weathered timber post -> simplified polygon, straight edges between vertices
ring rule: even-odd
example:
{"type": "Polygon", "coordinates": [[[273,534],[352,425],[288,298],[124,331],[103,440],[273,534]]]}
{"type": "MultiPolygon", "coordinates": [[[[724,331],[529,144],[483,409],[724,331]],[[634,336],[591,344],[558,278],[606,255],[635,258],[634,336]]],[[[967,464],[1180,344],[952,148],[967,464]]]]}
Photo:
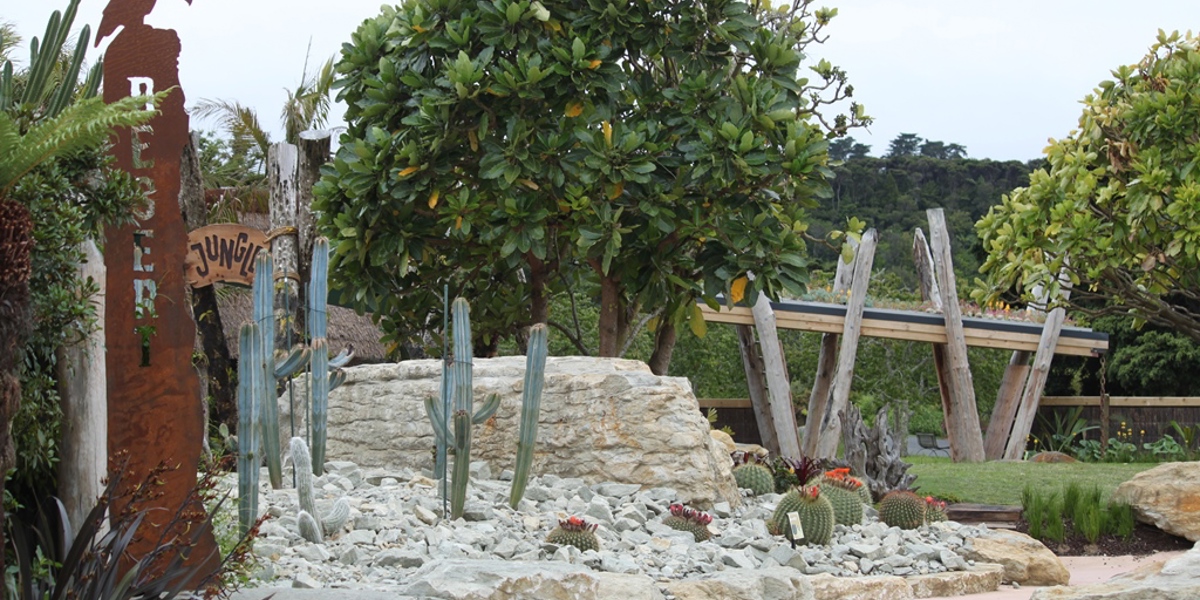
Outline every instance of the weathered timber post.
{"type": "MultiPolygon", "coordinates": [[[[1037,410],[1040,397],[1044,388],[1055,350],[1066,315],[1064,307],[1059,306],[1049,311],[1045,320],[1033,364],[1023,390],[1019,407],[1005,447],[1004,459],[1014,460],[1022,458],[1026,444],[1037,410]]],[[[1060,275],[1064,297],[1070,297],[1070,282],[1060,275]]]]}
{"type": "Polygon", "coordinates": [[[308,130],[300,133],[297,141],[296,190],[295,226],[297,230],[298,273],[302,284],[299,290],[300,306],[307,306],[307,283],[311,278],[311,265],[313,245],[316,238],[315,227],[315,219],[312,211],[313,197],[313,188],[319,180],[321,167],[330,160],[332,132],[323,130],[308,130]]]}
{"type": "Polygon", "coordinates": [[[763,361],[765,366],[770,408],[775,427],[776,435],[782,456],[799,457],[801,452],[788,378],[776,327],[776,319],[769,300],[764,293],[760,292],[752,311],[759,337],[763,361]]]}
{"type": "Polygon", "coordinates": [[[877,233],[873,228],[864,233],[853,263],[853,277],[847,306],[837,364],[837,370],[824,414],[820,422],[816,453],[811,457],[818,458],[833,458],[836,454],[841,434],[841,420],[838,414],[848,406],[858,345],[861,334],[861,325],[877,241],[877,233]]]}
{"type": "Polygon", "coordinates": [[[1010,431],[1018,409],[1025,383],[1029,375],[1031,352],[1018,350],[1013,352],[1002,378],[997,395],[996,403],[993,409],[985,439],[985,456],[987,460],[997,460],[1003,458],[1010,431]]]}
{"type": "Polygon", "coordinates": [[[950,387],[949,402],[950,411],[946,416],[948,432],[951,442],[951,457],[956,462],[982,462],[985,458],[982,434],[977,411],[972,376],[970,371],[953,266],[949,235],[942,208],[927,209],[932,239],[932,256],[940,289],[947,339],[945,369],[950,387]]]}
{"type": "Polygon", "coordinates": [[[762,357],[756,347],[753,327],[747,325],[736,325],[735,329],[738,337],[740,354],[742,359],[748,386],[748,390],[762,446],[775,456],[781,456],[781,451],[765,383],[765,368],[762,357]]]}
{"type": "MultiPolygon", "coordinates": [[[[57,470],[58,492],[72,524],[82,524],[103,490],[103,481],[107,475],[107,438],[108,434],[107,411],[107,384],[105,350],[105,331],[101,320],[87,338],[59,349],[57,368],[62,411],[62,457],[57,470]]],[[[100,289],[90,300],[98,316],[105,313],[105,274],[104,259],[93,240],[88,240],[84,245],[84,261],[80,264],[79,277],[84,280],[91,278],[100,289]]]]}
{"type": "MultiPolygon", "coordinates": [[[[922,299],[931,303],[936,311],[943,312],[943,303],[936,277],[932,255],[925,237],[921,229],[917,228],[914,233],[913,253],[922,299]]],[[[937,377],[943,414],[947,419],[953,410],[952,405],[951,387],[946,366],[946,344],[933,343],[932,348],[935,371],[937,377]]],[[[947,425],[947,437],[951,446],[955,447],[954,430],[947,425]]]]}
{"type": "MultiPolygon", "coordinates": [[[[836,360],[839,336],[835,333],[824,333],[821,338],[817,368],[809,398],[807,415],[802,442],[805,455],[811,457],[816,456],[821,424],[828,406],[829,394],[837,364],[836,360]]],[[[839,255],[832,291],[835,296],[849,291],[854,273],[853,262],[848,263],[839,255]]],[[[858,243],[850,238],[852,245],[857,252],[858,243]]]]}
{"type": "MultiPolygon", "coordinates": [[[[298,333],[302,331],[303,309],[300,300],[300,290],[303,286],[299,271],[299,255],[297,230],[298,204],[297,178],[298,150],[294,144],[283,142],[273,144],[268,148],[267,171],[269,187],[269,211],[271,234],[270,248],[277,276],[285,282],[276,292],[276,305],[291,308],[286,324],[287,331],[298,333]]],[[[286,348],[294,339],[284,336],[278,338],[277,345],[282,344],[286,348]]]]}

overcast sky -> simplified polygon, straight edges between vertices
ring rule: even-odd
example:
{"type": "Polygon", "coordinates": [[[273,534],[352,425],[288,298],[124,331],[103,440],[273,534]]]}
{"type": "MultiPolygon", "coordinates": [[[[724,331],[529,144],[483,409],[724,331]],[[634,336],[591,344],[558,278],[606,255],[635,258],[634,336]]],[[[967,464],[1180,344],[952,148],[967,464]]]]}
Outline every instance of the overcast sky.
{"type": "MultiPolygon", "coordinates": [[[[877,121],[869,131],[856,131],[853,137],[872,146],[875,155],[885,152],[889,141],[902,131],[966,147],[971,157],[1025,160],[1039,156],[1049,137],[1063,137],[1074,127],[1080,111],[1079,101],[1118,65],[1137,63],[1154,39],[1157,29],[1200,30],[1200,0],[846,0],[827,3],[840,9],[827,31],[831,37],[818,53],[848,71],[857,98],[877,121]]],[[[279,112],[287,89],[298,83],[311,40],[310,70],[338,50],[363,19],[379,14],[379,0],[193,0],[159,0],[149,23],[177,30],[183,43],[179,74],[190,106],[202,97],[237,100],[256,109],[262,122],[280,138],[279,112]]],[[[0,0],[0,20],[14,22],[25,39],[42,35],[50,11],[66,7],[68,0],[0,0]]],[[[94,32],[106,0],[83,0],[75,26],[90,23],[94,32]]],[[[193,128],[207,126],[193,121],[193,128]]]]}

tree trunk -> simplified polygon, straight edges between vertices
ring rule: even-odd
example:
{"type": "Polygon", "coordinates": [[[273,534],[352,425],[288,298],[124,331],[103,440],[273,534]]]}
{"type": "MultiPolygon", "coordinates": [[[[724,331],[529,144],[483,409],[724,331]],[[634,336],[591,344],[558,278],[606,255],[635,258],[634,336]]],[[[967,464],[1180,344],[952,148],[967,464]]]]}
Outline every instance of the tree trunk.
{"type": "Polygon", "coordinates": [[[332,132],[327,131],[302,131],[297,141],[298,157],[296,181],[297,204],[296,211],[296,225],[298,232],[298,268],[301,284],[298,291],[300,309],[304,310],[307,305],[307,285],[311,278],[311,261],[314,242],[317,236],[315,229],[315,219],[312,212],[313,188],[320,178],[320,168],[330,160],[332,132]]]}
{"type": "MultiPolygon", "coordinates": [[[[205,376],[204,388],[208,391],[203,400],[209,405],[208,422],[212,427],[224,423],[231,433],[236,433],[238,419],[237,410],[236,387],[233,380],[234,369],[215,292],[215,284],[204,287],[191,289],[190,299],[201,350],[207,361],[203,366],[205,376]]],[[[185,226],[189,231],[207,225],[207,208],[205,203],[203,182],[194,143],[184,147],[181,163],[181,178],[180,201],[185,226]]]]}
{"type": "Polygon", "coordinates": [[[601,289],[601,302],[599,318],[599,345],[598,356],[605,357],[617,357],[619,350],[619,340],[621,313],[621,308],[619,284],[615,277],[601,273],[600,277],[601,289]]]}
{"type": "MultiPolygon", "coordinates": [[[[11,438],[11,423],[21,403],[21,384],[17,374],[26,341],[32,326],[28,280],[31,273],[32,230],[33,226],[31,215],[24,205],[0,199],[0,497],[3,497],[6,473],[15,466],[15,452],[11,438]]],[[[0,550],[7,549],[3,528],[0,526],[0,550]]],[[[0,551],[0,573],[5,572],[4,551],[0,551]]],[[[3,506],[0,502],[0,524],[6,522],[3,506]]]]}
{"type": "Polygon", "coordinates": [[[546,323],[548,319],[548,299],[545,292],[546,272],[546,264],[531,253],[527,258],[530,268],[530,275],[529,279],[531,310],[531,324],[546,323]]]}
{"type": "Polygon", "coordinates": [[[649,367],[654,374],[662,376],[667,375],[671,358],[677,339],[677,331],[674,325],[663,319],[656,332],[654,349],[649,361],[649,367]]]}

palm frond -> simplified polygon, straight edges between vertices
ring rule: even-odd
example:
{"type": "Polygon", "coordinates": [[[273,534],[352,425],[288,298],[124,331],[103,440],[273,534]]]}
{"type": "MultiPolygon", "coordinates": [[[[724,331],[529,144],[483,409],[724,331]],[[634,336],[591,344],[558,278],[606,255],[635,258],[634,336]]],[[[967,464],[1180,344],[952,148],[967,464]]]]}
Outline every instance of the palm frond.
{"type": "Polygon", "coordinates": [[[262,127],[255,111],[239,102],[219,99],[201,99],[192,109],[193,115],[202,118],[215,118],[232,139],[231,143],[235,151],[244,153],[251,145],[256,146],[265,157],[271,143],[269,135],[262,127]]]}
{"type": "Polygon", "coordinates": [[[287,90],[287,100],[282,108],[281,115],[286,134],[286,140],[290,143],[296,143],[300,132],[310,129],[319,128],[326,124],[331,103],[329,93],[333,83],[335,74],[333,57],[329,57],[315,75],[310,77],[307,72],[307,65],[302,73],[300,82],[295,90],[287,90]]]}

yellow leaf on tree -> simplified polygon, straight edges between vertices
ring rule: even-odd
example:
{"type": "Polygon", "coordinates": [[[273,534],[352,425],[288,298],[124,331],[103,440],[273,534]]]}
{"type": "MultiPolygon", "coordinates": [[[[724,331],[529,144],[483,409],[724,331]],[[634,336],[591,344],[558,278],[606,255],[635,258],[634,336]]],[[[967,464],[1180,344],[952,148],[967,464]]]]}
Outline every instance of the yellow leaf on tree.
{"type": "Polygon", "coordinates": [[[607,146],[611,148],[612,146],[612,128],[611,124],[607,121],[602,121],[602,128],[605,141],[607,146]]]}
{"type": "Polygon", "coordinates": [[[436,190],[429,196],[428,203],[428,207],[433,210],[437,205],[440,194],[440,190],[436,190]]]}
{"type": "Polygon", "coordinates": [[[565,116],[572,118],[579,116],[583,111],[583,104],[580,102],[572,102],[567,105],[565,116]]]}
{"type": "Polygon", "coordinates": [[[406,177],[418,171],[419,167],[415,166],[411,166],[399,171],[398,178],[406,177]]]}
{"type": "Polygon", "coordinates": [[[593,70],[599,67],[602,63],[602,61],[598,59],[597,59],[590,61],[588,69],[593,70]]]}
{"type": "Polygon", "coordinates": [[[744,298],[745,290],[748,283],[748,277],[743,276],[734,280],[731,286],[731,299],[733,303],[738,303],[744,298]]]}
{"type": "Polygon", "coordinates": [[[427,31],[427,29],[418,24],[414,24],[413,29],[419,33],[423,33],[427,31]]]}
{"type": "Polygon", "coordinates": [[[532,190],[539,190],[540,186],[536,183],[528,179],[523,178],[516,180],[517,182],[532,190]]]}
{"type": "Polygon", "coordinates": [[[690,328],[695,335],[702,338],[707,334],[707,326],[701,309],[698,304],[692,304],[691,317],[689,321],[690,328]]]}
{"type": "Polygon", "coordinates": [[[468,135],[470,146],[472,151],[478,151],[479,143],[478,137],[474,129],[468,131],[468,135]]]}
{"type": "Polygon", "coordinates": [[[463,220],[462,216],[458,216],[456,218],[455,230],[461,229],[463,220]]]}
{"type": "Polygon", "coordinates": [[[624,182],[618,182],[613,188],[608,195],[608,200],[614,200],[621,196],[623,192],[624,188],[624,182]]]}

